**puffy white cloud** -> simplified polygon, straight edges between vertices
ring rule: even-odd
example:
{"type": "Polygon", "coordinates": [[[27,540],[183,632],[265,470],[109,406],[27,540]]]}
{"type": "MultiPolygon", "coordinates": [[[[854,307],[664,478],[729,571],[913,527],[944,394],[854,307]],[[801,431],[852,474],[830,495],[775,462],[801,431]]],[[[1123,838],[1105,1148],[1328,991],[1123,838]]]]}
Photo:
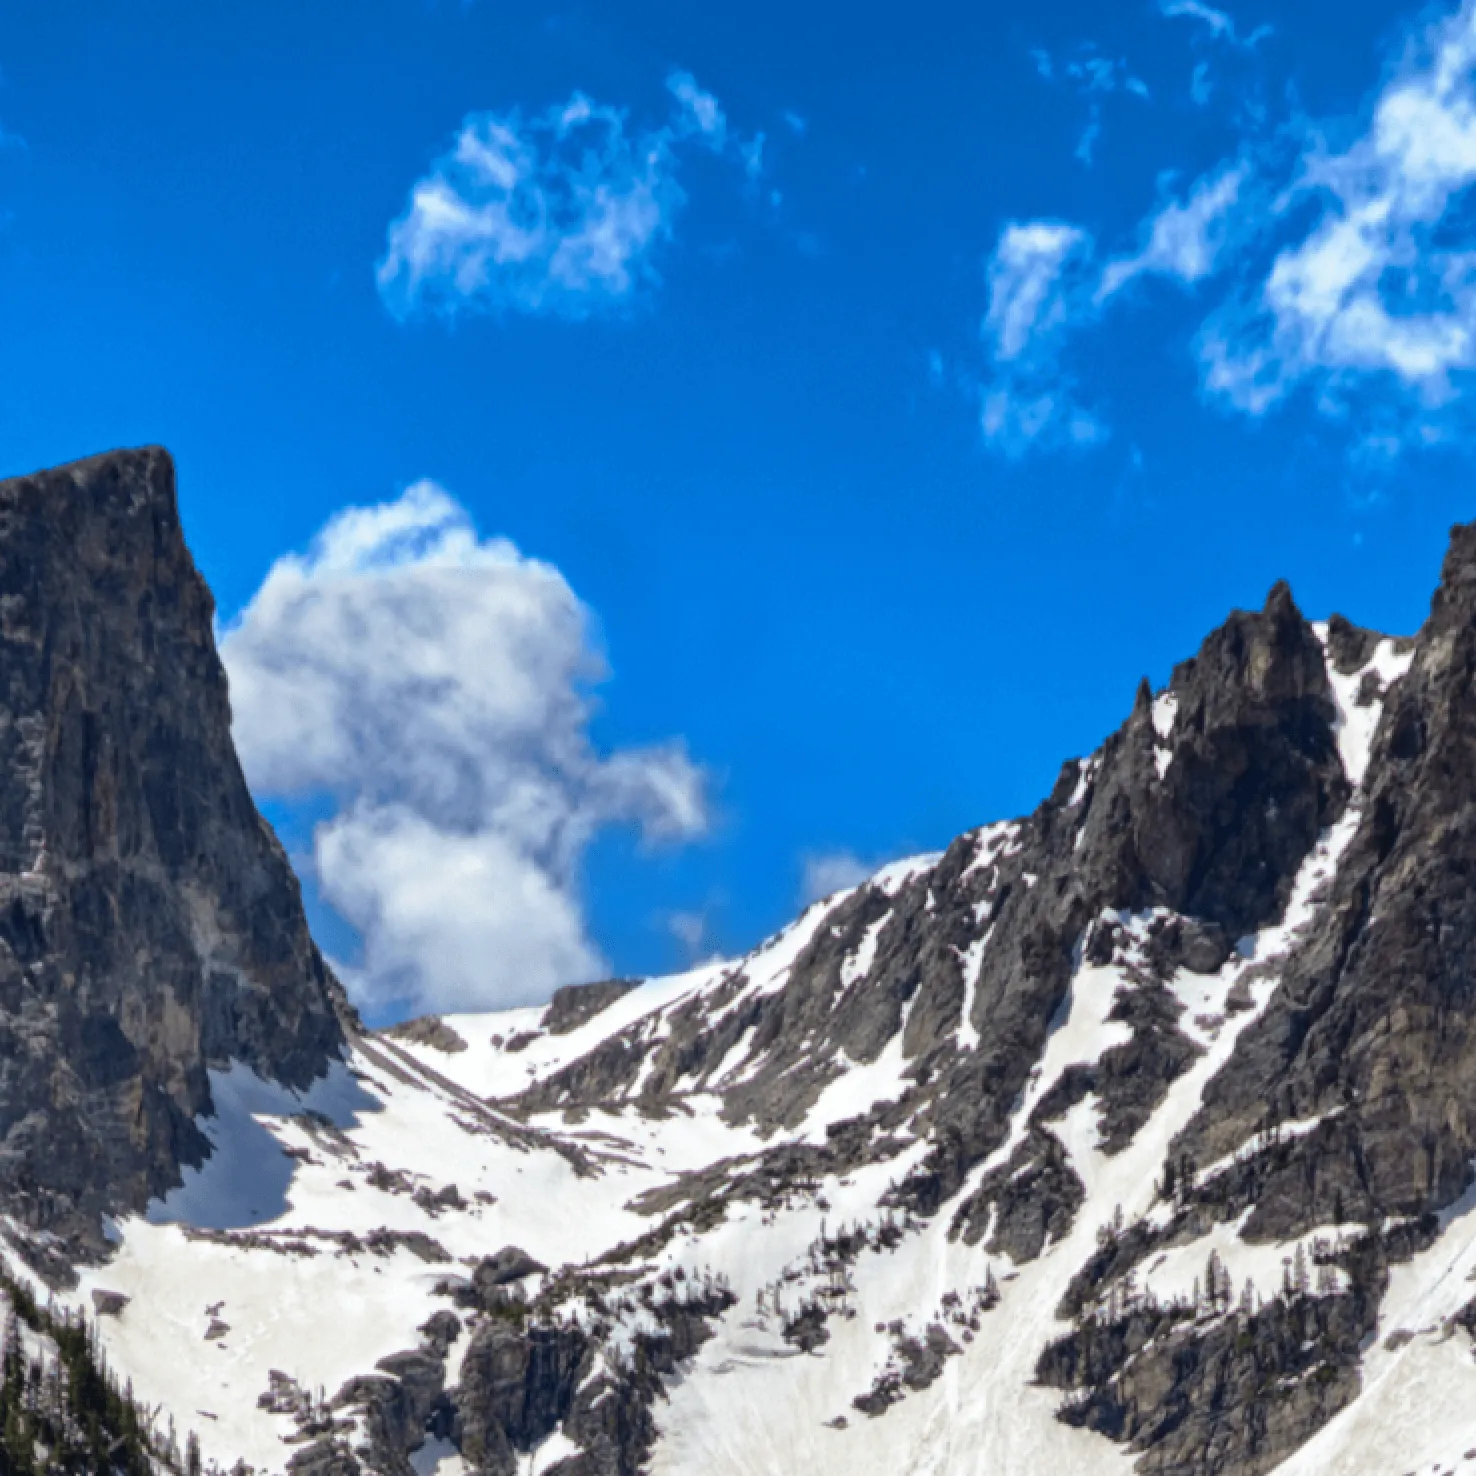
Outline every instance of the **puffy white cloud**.
{"type": "Polygon", "coordinates": [[[361,930],[366,946],[364,964],[343,972],[359,1002],[372,1009],[407,1005],[416,1010],[459,1010],[544,1001],[559,984],[597,977],[608,969],[587,936],[579,906],[567,881],[533,861],[518,840],[493,828],[466,833],[441,827],[407,806],[356,804],[319,830],[315,860],[326,900],[361,930]]]}
{"type": "Polygon", "coordinates": [[[988,445],[1014,459],[1042,446],[1068,444],[1085,445],[1102,438],[1107,432],[1094,415],[1076,402],[1072,381],[1060,362],[1067,334],[1094,313],[1088,282],[1093,242],[1085,230],[1062,221],[1008,222],[986,267],[989,298],[982,334],[991,369],[981,397],[981,425],[988,445]]]}
{"type": "Polygon", "coordinates": [[[282,557],[221,641],[231,685],[235,737],[251,784],[259,793],[283,797],[328,796],[336,810],[315,832],[314,862],[323,896],[360,932],[363,962],[346,973],[365,1007],[469,1008],[538,1000],[559,984],[592,976],[605,966],[586,932],[577,892],[578,862],[594,833],[611,824],[635,824],[654,842],[698,835],[708,823],[703,777],[679,743],[600,754],[589,738],[590,687],[606,674],[587,612],[556,568],[523,555],[505,539],[480,539],[464,510],[440,487],[421,481],[392,503],[345,510],[327,524],[306,554],[282,557]]]}
{"type": "Polygon", "coordinates": [[[762,135],[744,141],[731,132],[721,103],[689,73],[678,71],[668,78],[673,115],[657,128],[631,129],[625,112],[576,92],[567,103],[527,117],[520,110],[471,114],[465,119],[451,148],[412,189],[405,212],[391,225],[376,275],[381,296],[392,312],[402,318],[427,309],[449,315],[470,309],[581,317],[629,304],[641,288],[658,281],[657,258],[686,199],[678,180],[682,151],[691,145],[736,158],[751,178],[762,171],[762,135]]]}
{"type": "Polygon", "coordinates": [[[1347,149],[1329,152],[1320,136],[1312,134],[1278,212],[1295,226],[1251,291],[1228,300],[1207,322],[1200,343],[1206,389],[1241,410],[1260,415],[1300,383],[1311,385],[1321,406],[1340,414],[1360,387],[1375,386],[1402,397],[1410,430],[1420,439],[1429,436],[1428,413],[1450,401],[1476,362],[1476,246],[1469,220],[1467,191],[1476,180],[1476,5],[1467,0],[1458,11],[1423,34],[1375,100],[1366,127],[1347,149]]]}

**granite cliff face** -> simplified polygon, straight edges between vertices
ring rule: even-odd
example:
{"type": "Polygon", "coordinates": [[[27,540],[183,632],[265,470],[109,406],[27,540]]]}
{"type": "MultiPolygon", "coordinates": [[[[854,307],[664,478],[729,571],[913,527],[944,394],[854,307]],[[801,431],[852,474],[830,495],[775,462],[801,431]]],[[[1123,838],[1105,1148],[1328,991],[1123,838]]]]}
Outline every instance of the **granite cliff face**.
{"type": "Polygon", "coordinates": [[[177,1182],[180,1164],[199,1162],[206,1147],[195,1120],[212,1109],[207,1068],[242,1060],[266,1077],[303,1087],[345,1044],[346,1002],[308,934],[296,881],[282,849],[254,807],[232,747],[226,679],[213,643],[211,596],[184,546],[170,456],[155,448],[107,455],[0,484],[0,1173],[0,1206],[26,1225],[95,1248],[104,1211],[136,1210],[177,1182]]]}
{"type": "Polygon", "coordinates": [[[1339,1219],[1413,1216],[1444,1209],[1468,1187],[1476,1154],[1476,837],[1476,525],[1455,529],[1439,587],[1408,671],[1389,694],[1373,747],[1360,823],[1316,924],[1272,1004],[1243,1040],[1183,1138],[1182,1148],[1207,1162],[1266,1121],[1326,1120],[1258,1190],[1250,1231],[1269,1236],[1339,1219]]]}

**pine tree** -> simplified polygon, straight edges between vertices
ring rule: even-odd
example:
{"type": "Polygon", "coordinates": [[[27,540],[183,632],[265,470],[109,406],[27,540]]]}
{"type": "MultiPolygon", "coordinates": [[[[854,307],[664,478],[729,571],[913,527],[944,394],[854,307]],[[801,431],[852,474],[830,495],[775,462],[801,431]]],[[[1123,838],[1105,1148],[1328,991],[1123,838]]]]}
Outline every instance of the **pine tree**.
{"type": "Polygon", "coordinates": [[[1306,1297],[1310,1290],[1310,1279],[1307,1259],[1304,1246],[1300,1241],[1296,1249],[1293,1271],[1293,1282],[1295,1293],[1298,1297],[1306,1297]]]}
{"type": "Polygon", "coordinates": [[[1227,1310],[1233,1296],[1233,1283],[1217,1251],[1212,1249],[1207,1262],[1205,1280],[1205,1293],[1208,1309],[1212,1314],[1227,1310]]]}

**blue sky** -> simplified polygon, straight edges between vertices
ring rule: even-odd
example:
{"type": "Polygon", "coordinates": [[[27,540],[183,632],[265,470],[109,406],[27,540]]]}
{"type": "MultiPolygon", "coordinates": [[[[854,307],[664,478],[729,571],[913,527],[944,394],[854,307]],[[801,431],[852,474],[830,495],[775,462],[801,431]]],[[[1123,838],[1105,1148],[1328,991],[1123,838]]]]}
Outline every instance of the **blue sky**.
{"type": "Polygon", "coordinates": [[[248,773],[308,880],[319,930],[372,1014],[536,997],[568,977],[674,968],[694,952],[740,949],[788,919],[805,889],[1036,803],[1065,757],[1088,750],[1225,615],[1287,576],[1305,610],[1404,631],[1423,618],[1450,522],[1476,516],[1469,455],[1476,247],[1476,12],[1367,3],[941,4],[556,7],[512,1],[326,0],[202,6],[169,0],[23,0],[0,12],[0,322],[0,469],[18,472],[122,443],[165,442],[178,458],[186,531],[219,602],[248,773]]]}

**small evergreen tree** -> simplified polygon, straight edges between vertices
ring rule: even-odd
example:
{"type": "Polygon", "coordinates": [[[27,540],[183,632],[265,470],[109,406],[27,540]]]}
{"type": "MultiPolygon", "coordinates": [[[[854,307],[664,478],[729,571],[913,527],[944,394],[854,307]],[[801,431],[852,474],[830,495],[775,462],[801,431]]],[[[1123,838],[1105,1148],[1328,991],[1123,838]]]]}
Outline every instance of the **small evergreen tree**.
{"type": "Polygon", "coordinates": [[[1310,1291],[1310,1276],[1307,1258],[1304,1246],[1299,1241],[1294,1257],[1292,1278],[1295,1295],[1299,1297],[1306,1297],[1310,1291]]]}

